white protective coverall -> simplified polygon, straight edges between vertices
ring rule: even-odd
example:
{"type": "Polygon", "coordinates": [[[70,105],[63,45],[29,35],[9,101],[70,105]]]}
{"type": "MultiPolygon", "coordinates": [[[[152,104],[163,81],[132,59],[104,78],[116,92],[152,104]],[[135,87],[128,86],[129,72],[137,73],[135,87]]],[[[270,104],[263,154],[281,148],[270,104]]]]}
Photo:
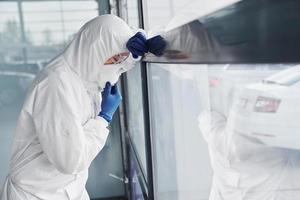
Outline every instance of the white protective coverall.
{"type": "Polygon", "coordinates": [[[137,60],[130,56],[127,60],[120,64],[104,66],[104,62],[113,55],[123,52],[127,52],[126,43],[134,33],[123,20],[115,16],[109,15],[104,15],[91,20],[83,26],[68,47],[48,64],[44,70],[36,77],[29,91],[19,117],[13,144],[10,172],[6,180],[1,196],[1,200],[33,200],[37,199],[54,200],[85,200],[89,199],[85,186],[88,175],[88,169],[92,161],[104,146],[109,132],[107,128],[108,124],[103,118],[97,116],[100,110],[102,89],[109,80],[113,85],[121,73],[134,66],[137,60]]]}
{"type": "Polygon", "coordinates": [[[210,200],[300,200],[300,152],[292,150],[268,147],[250,138],[246,138],[232,131],[234,127],[236,114],[231,112],[227,121],[227,118],[215,111],[204,111],[199,118],[199,126],[204,138],[208,143],[211,162],[214,174],[210,197],[210,200]]]}

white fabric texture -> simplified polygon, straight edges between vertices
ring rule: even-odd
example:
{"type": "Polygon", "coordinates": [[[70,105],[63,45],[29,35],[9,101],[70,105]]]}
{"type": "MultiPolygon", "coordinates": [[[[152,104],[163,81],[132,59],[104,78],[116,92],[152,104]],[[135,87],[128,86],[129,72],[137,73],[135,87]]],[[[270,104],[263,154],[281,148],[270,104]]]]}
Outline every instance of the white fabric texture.
{"type": "Polygon", "coordinates": [[[210,197],[209,200],[298,200],[300,196],[300,176],[299,172],[300,166],[300,155],[299,151],[269,147],[233,132],[231,128],[235,118],[234,113],[230,113],[228,119],[222,115],[214,111],[206,111],[201,114],[199,118],[199,127],[204,137],[208,144],[211,162],[214,174],[210,197]]]}
{"type": "Polygon", "coordinates": [[[52,200],[89,200],[85,187],[88,175],[88,169],[92,161],[104,146],[109,132],[107,128],[108,124],[104,119],[97,116],[100,110],[102,89],[107,81],[114,84],[122,73],[131,68],[128,63],[134,65],[137,60],[128,59],[126,63],[108,66],[104,66],[105,61],[112,56],[121,52],[128,52],[125,46],[127,41],[134,33],[123,20],[115,16],[109,15],[103,15],[92,20],[84,25],[67,48],[49,63],[46,67],[36,78],[29,91],[22,109],[20,115],[14,138],[10,170],[1,195],[1,200],[33,200],[37,199],[52,200]]]}

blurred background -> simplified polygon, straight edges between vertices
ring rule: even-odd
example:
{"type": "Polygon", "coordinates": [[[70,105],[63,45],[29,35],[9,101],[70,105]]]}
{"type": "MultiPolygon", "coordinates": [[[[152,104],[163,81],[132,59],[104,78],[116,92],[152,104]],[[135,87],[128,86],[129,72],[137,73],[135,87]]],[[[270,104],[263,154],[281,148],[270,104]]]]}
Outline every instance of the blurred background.
{"type": "MultiPolygon", "coordinates": [[[[10,152],[14,131],[20,110],[22,106],[28,88],[38,72],[44,68],[48,61],[60,53],[71,40],[83,24],[100,14],[105,14],[109,13],[113,10],[114,2],[110,5],[109,1],[0,1],[0,144],[0,186],[1,188],[9,169],[10,152]]],[[[87,185],[89,193],[92,198],[124,196],[125,192],[123,182],[110,176],[123,177],[123,171],[121,149],[120,134],[115,130],[117,127],[113,125],[110,132],[116,132],[115,134],[111,134],[108,140],[107,145],[103,150],[103,154],[95,159],[90,169],[91,176],[87,185]],[[115,148],[109,148],[110,144],[115,148]]]]}
{"type": "MultiPolygon", "coordinates": [[[[123,102],[110,127],[110,135],[104,148],[91,165],[88,182],[86,186],[91,199],[170,200],[208,200],[216,172],[222,175],[215,167],[216,158],[212,152],[220,143],[230,141],[230,146],[239,149],[230,158],[226,157],[222,161],[237,161],[243,169],[255,163],[255,168],[264,176],[273,171],[264,164],[250,159],[265,155],[261,160],[268,160],[265,151],[280,151],[289,156],[277,158],[294,164],[293,168],[287,168],[286,173],[291,177],[295,177],[292,173],[299,172],[299,124],[300,76],[299,59],[297,53],[300,17],[298,13],[299,3],[295,0],[280,1],[274,0],[198,0],[26,0],[0,0],[0,189],[9,170],[10,151],[15,127],[28,88],[38,72],[44,68],[48,62],[65,48],[83,24],[96,16],[110,13],[119,16],[134,28],[144,28],[149,38],[160,33],[169,41],[168,53],[159,58],[149,54],[130,71],[122,75],[119,82],[122,90],[123,102]],[[230,133],[222,137],[215,136],[209,141],[200,126],[210,126],[210,119],[203,124],[199,119],[204,112],[216,112],[226,119],[235,134],[251,138],[246,144],[259,143],[247,149],[248,146],[232,140],[230,133]],[[295,156],[291,161],[289,155],[295,156]],[[269,42],[275,46],[268,46],[269,42]]],[[[249,188],[234,187],[233,191],[246,194],[249,188]]],[[[289,190],[297,191],[299,181],[295,180],[289,190]]],[[[281,166],[277,163],[271,166],[276,168],[275,173],[281,172],[281,166]]],[[[256,177],[257,173],[247,173],[247,177],[256,177]]],[[[263,187],[262,191],[270,191],[269,187],[263,187]]]]}

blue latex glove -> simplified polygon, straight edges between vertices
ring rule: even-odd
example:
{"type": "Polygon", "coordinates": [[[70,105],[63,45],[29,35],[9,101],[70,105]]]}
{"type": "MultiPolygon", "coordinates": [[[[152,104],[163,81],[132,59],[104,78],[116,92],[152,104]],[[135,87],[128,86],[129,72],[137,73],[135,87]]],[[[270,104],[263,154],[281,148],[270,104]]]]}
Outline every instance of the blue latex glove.
{"type": "Polygon", "coordinates": [[[163,54],[163,53],[167,45],[167,44],[166,40],[161,36],[160,35],[156,36],[147,40],[147,45],[149,49],[149,53],[150,52],[155,55],[158,56],[164,55],[163,54]]]}
{"type": "Polygon", "coordinates": [[[103,93],[102,91],[102,96],[101,111],[99,114],[99,116],[103,117],[107,122],[111,122],[113,115],[117,109],[120,104],[122,97],[116,83],[113,87],[108,81],[105,86],[103,93]]]}
{"type": "Polygon", "coordinates": [[[142,56],[146,53],[148,52],[147,41],[143,33],[139,32],[134,35],[134,36],[129,39],[126,45],[127,49],[131,52],[134,58],[137,58],[138,56],[142,56]]]}

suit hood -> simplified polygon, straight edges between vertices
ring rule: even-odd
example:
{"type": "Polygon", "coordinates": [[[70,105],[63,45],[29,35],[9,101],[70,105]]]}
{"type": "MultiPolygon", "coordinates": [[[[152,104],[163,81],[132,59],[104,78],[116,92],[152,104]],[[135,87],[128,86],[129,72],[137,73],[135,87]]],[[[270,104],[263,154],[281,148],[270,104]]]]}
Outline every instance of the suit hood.
{"type": "Polygon", "coordinates": [[[114,84],[120,75],[124,70],[121,65],[104,65],[105,61],[113,55],[123,52],[128,52],[126,44],[129,38],[133,36],[134,32],[121,18],[113,15],[103,15],[95,18],[88,22],[81,28],[72,41],[64,51],[62,55],[69,66],[79,77],[90,84],[96,84],[102,88],[104,88],[106,82],[108,81],[114,84]]]}

